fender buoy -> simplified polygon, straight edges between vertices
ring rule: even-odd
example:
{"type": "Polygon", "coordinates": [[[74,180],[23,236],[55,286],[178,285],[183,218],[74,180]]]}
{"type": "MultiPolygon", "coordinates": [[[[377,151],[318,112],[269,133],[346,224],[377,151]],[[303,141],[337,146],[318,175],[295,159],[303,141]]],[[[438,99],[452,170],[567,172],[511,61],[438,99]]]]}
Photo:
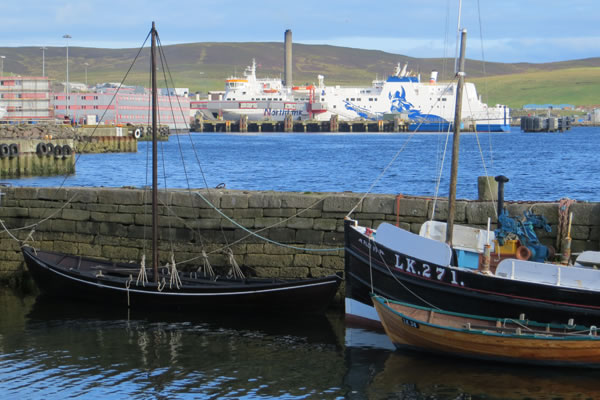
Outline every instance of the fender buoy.
{"type": "Polygon", "coordinates": [[[62,158],[63,155],[62,146],[58,145],[54,147],[53,152],[55,158],[62,158]]]}
{"type": "Polygon", "coordinates": [[[47,147],[45,143],[39,143],[36,148],[36,153],[41,156],[46,155],[47,151],[47,147]]]}
{"type": "Polygon", "coordinates": [[[46,146],[46,155],[49,156],[53,153],[55,147],[54,144],[50,143],[47,143],[46,146]]]}
{"type": "Polygon", "coordinates": [[[134,135],[133,136],[137,139],[139,139],[141,136],[141,131],[138,127],[134,132],[134,135]]]}
{"type": "Polygon", "coordinates": [[[72,154],[72,150],[70,146],[65,144],[65,145],[62,146],[62,153],[64,159],[72,154]]]}
{"type": "Polygon", "coordinates": [[[9,145],[9,153],[10,157],[14,157],[19,155],[19,148],[17,144],[13,143],[9,145]]]}
{"type": "Polygon", "coordinates": [[[10,152],[9,147],[8,145],[3,143],[4,144],[0,144],[0,158],[2,159],[8,156],[10,152]]]}
{"type": "Polygon", "coordinates": [[[531,257],[532,253],[530,249],[525,246],[519,246],[516,251],[516,255],[517,259],[523,260],[527,260],[531,257]]]}

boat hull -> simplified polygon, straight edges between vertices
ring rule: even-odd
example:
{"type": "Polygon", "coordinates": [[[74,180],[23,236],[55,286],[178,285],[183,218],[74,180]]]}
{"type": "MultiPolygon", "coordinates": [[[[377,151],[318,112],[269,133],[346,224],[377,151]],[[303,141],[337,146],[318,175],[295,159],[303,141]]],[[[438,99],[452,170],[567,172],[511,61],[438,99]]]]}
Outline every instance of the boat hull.
{"type": "Polygon", "coordinates": [[[442,307],[450,311],[458,311],[473,314],[501,317],[517,317],[523,313],[529,318],[540,321],[555,321],[564,322],[573,317],[576,323],[600,326],[600,293],[595,291],[520,281],[482,274],[455,267],[426,263],[394,251],[371,240],[351,226],[352,221],[347,221],[345,227],[346,314],[351,319],[372,322],[378,320],[370,299],[371,292],[392,300],[403,301],[424,306],[442,307]]]}
{"type": "MultiPolygon", "coordinates": [[[[406,304],[391,302],[374,295],[373,302],[388,336],[397,348],[406,348],[440,354],[487,360],[507,362],[561,366],[600,367],[600,337],[587,334],[555,336],[551,334],[527,333],[527,327],[517,333],[495,331],[493,326],[487,327],[490,319],[480,320],[478,316],[452,315],[430,309],[418,309],[406,304]],[[446,320],[449,325],[439,325],[436,320],[446,320]],[[479,322],[481,328],[471,329],[471,323],[476,327],[479,322]],[[430,314],[430,321],[421,317],[430,314]]],[[[508,320],[516,326],[520,326],[519,321],[508,320]]]]}
{"type": "Polygon", "coordinates": [[[164,287],[158,288],[157,284],[152,282],[153,277],[149,275],[150,282],[144,285],[135,283],[140,266],[133,264],[115,264],[101,260],[92,259],[52,252],[37,251],[25,246],[22,250],[27,267],[40,290],[48,295],[135,308],[156,307],[172,309],[185,308],[193,308],[198,311],[220,310],[224,309],[251,312],[296,312],[307,313],[320,312],[328,307],[336,293],[342,280],[340,276],[335,275],[319,278],[309,278],[293,280],[247,279],[242,280],[214,279],[205,279],[194,274],[183,275],[180,288],[170,284],[170,276],[166,273],[160,278],[165,277],[164,287]]]}

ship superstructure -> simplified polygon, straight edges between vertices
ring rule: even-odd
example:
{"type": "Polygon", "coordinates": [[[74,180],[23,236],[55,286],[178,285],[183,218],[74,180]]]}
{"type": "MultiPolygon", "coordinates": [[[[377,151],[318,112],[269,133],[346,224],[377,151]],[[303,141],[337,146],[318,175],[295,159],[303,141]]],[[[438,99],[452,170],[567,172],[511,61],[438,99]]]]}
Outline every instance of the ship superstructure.
{"type": "MultiPolygon", "coordinates": [[[[252,65],[246,68],[242,77],[229,77],[225,83],[225,94],[222,101],[199,102],[196,107],[221,116],[225,119],[236,120],[246,114],[250,120],[272,119],[281,120],[291,114],[294,119],[312,119],[320,121],[329,120],[332,115],[337,115],[340,120],[381,120],[397,114],[408,120],[412,129],[423,131],[439,131],[448,129],[454,116],[456,83],[437,82],[437,71],[432,71],[430,81],[422,82],[419,75],[407,71],[407,66],[397,66],[393,74],[385,80],[374,80],[369,87],[356,87],[326,86],[322,75],[318,75],[318,84],[312,85],[285,87],[280,79],[256,78],[256,63],[253,59],[252,65]]],[[[502,105],[489,106],[482,102],[473,83],[466,83],[463,99],[462,110],[464,129],[483,131],[509,131],[509,109],[502,105]]]]}

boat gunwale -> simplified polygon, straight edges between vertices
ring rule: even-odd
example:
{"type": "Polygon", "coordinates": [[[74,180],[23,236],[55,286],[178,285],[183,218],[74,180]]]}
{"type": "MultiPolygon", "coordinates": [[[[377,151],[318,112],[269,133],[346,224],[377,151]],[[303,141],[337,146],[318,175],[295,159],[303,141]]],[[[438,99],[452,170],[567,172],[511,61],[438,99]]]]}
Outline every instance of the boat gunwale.
{"type": "Polygon", "coordinates": [[[593,336],[588,332],[593,328],[588,326],[578,325],[558,324],[552,323],[546,324],[535,321],[513,319],[509,318],[498,318],[475,315],[435,309],[389,299],[375,294],[370,294],[374,303],[378,303],[390,312],[402,318],[427,326],[437,329],[446,330],[469,334],[499,337],[510,339],[545,340],[574,341],[600,341],[600,336],[593,336]],[[543,332],[529,333],[526,329],[520,334],[513,333],[496,332],[490,331],[496,327],[490,326],[488,331],[478,327],[474,328],[457,328],[430,323],[426,321],[409,316],[389,306],[388,303],[401,305],[401,306],[457,317],[467,318],[485,321],[501,321],[508,320],[527,323],[527,328],[532,327],[548,327],[555,329],[570,329],[585,330],[589,333],[570,333],[543,332]]]}
{"type": "MultiPolygon", "coordinates": [[[[147,282],[143,289],[139,289],[139,285],[121,287],[116,285],[134,281],[130,276],[119,276],[109,275],[95,276],[67,267],[62,267],[41,259],[34,253],[35,249],[26,245],[22,250],[24,255],[32,260],[36,264],[52,273],[57,274],[81,284],[134,293],[187,296],[243,295],[277,291],[296,290],[313,286],[334,285],[339,286],[343,279],[341,275],[335,274],[319,277],[299,278],[266,282],[266,278],[256,278],[260,281],[253,281],[253,279],[215,281],[201,278],[204,282],[188,283],[187,288],[184,284],[176,292],[167,286],[161,291],[155,291],[157,284],[153,282],[147,282]],[[222,289],[222,292],[211,291],[200,293],[193,292],[201,287],[217,290],[222,289]]],[[[87,257],[81,257],[89,260],[104,263],[109,267],[110,261],[99,260],[87,257]]],[[[44,250],[40,252],[63,256],[63,253],[44,250]]],[[[68,255],[66,257],[79,258],[75,255],[68,255]]],[[[115,265],[128,265],[124,263],[115,263],[115,265]]]]}

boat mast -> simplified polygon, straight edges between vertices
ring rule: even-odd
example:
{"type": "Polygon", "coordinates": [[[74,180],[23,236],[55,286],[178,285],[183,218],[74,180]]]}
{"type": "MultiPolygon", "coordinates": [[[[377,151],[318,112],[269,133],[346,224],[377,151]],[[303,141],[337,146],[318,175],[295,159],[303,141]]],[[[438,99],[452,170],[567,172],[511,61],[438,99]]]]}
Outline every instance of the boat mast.
{"type": "Polygon", "coordinates": [[[460,128],[461,122],[462,100],[464,80],[465,51],[466,45],[466,29],[461,30],[461,44],[457,75],[458,77],[455,108],[452,158],[449,193],[448,212],[446,231],[446,243],[451,246],[452,241],[456,202],[456,190],[458,167],[460,128]]]}
{"type": "Polygon", "coordinates": [[[152,119],[152,261],[154,276],[154,282],[158,284],[158,187],[157,164],[157,109],[158,103],[156,77],[156,38],[157,34],[154,21],[153,20],[151,34],[151,65],[152,119]]]}

